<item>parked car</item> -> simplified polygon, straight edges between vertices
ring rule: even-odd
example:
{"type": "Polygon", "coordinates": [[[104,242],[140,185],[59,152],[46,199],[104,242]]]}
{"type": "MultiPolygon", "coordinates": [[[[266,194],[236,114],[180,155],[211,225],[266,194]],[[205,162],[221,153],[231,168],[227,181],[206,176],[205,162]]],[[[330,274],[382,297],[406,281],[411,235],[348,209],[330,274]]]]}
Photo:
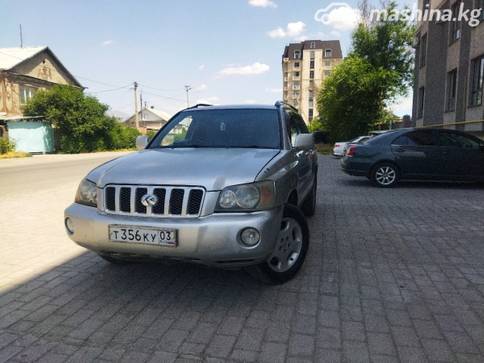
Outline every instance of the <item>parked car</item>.
{"type": "Polygon", "coordinates": [[[369,136],[361,136],[356,138],[349,141],[343,142],[336,142],[333,149],[333,156],[340,157],[344,156],[346,153],[347,147],[351,144],[355,144],[362,143],[369,139],[371,137],[369,136]]]}
{"type": "Polygon", "coordinates": [[[351,175],[368,177],[377,185],[383,187],[389,187],[393,186],[403,179],[465,180],[472,181],[484,181],[484,141],[470,134],[460,131],[441,129],[401,129],[394,131],[390,131],[375,137],[363,144],[350,146],[341,163],[343,171],[351,175]]]}
{"type": "Polygon", "coordinates": [[[373,137],[371,136],[361,136],[347,143],[346,144],[344,147],[343,156],[346,155],[347,150],[351,144],[352,145],[362,144],[364,143],[373,137]]]}
{"type": "Polygon", "coordinates": [[[111,161],[91,171],[80,184],[74,203],[65,210],[65,224],[69,237],[75,242],[97,253],[107,261],[115,263],[152,258],[168,258],[226,268],[249,267],[267,282],[282,283],[292,278],[302,266],[309,245],[309,233],[305,217],[315,214],[318,164],[313,138],[301,117],[293,107],[281,103],[270,106],[200,106],[187,109],[175,115],[150,142],[143,136],[136,141],[143,150],[111,161]]]}

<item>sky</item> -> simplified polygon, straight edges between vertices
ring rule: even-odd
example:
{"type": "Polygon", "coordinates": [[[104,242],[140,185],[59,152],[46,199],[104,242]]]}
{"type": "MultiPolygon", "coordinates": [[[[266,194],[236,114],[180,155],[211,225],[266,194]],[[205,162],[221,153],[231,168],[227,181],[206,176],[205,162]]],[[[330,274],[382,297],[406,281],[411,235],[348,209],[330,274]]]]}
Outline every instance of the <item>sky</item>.
{"type": "MultiPolygon", "coordinates": [[[[340,40],[345,56],[351,48],[351,32],[356,20],[350,7],[356,8],[357,0],[345,1],[350,6],[343,10],[333,7],[329,9],[329,21],[324,24],[315,20],[315,13],[332,5],[331,1],[311,0],[145,0],[86,0],[80,1],[42,0],[0,0],[0,48],[19,47],[19,24],[22,24],[24,47],[47,45],[86,89],[87,93],[96,96],[116,114],[124,117],[134,113],[133,81],[137,81],[144,100],[148,104],[172,114],[186,106],[185,84],[191,86],[190,103],[201,102],[220,104],[249,103],[272,103],[282,98],[281,55],[286,44],[307,39],[340,40]]],[[[411,94],[391,107],[398,116],[411,113],[411,94]]],[[[413,0],[398,1],[399,5],[413,5],[413,0]]]]}

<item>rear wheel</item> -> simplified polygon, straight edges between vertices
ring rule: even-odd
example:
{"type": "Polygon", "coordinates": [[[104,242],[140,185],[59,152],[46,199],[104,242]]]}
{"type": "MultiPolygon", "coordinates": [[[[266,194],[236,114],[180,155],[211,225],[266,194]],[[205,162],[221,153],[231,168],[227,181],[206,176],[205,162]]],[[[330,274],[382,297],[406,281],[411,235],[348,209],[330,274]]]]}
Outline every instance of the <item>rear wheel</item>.
{"type": "Polygon", "coordinates": [[[266,261],[259,265],[250,269],[249,272],[264,283],[273,284],[282,284],[292,279],[300,269],[305,259],[309,244],[309,234],[306,220],[302,212],[296,207],[291,205],[287,205],[284,210],[279,233],[277,239],[273,252],[266,261]]]}
{"type": "Polygon", "coordinates": [[[398,182],[399,176],[398,169],[393,163],[385,162],[386,163],[381,163],[375,166],[372,171],[371,176],[372,181],[379,187],[386,187],[386,188],[395,186],[398,182]]]}

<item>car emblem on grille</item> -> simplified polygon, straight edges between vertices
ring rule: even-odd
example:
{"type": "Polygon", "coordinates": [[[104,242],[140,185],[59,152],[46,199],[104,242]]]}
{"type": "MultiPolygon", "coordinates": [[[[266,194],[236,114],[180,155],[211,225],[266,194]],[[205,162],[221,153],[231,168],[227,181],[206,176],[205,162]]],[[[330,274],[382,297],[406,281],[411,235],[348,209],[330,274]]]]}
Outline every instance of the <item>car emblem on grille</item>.
{"type": "Polygon", "coordinates": [[[146,207],[151,206],[151,207],[155,206],[158,202],[158,197],[155,195],[151,194],[147,194],[141,197],[141,203],[146,207]]]}

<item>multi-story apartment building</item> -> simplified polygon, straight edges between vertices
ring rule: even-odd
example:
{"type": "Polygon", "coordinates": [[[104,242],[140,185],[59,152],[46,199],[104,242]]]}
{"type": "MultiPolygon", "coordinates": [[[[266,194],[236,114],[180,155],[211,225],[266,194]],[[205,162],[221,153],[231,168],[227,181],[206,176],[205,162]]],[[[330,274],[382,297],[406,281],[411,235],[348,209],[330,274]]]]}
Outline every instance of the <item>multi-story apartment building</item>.
{"type": "MultiPolygon", "coordinates": [[[[415,41],[416,51],[415,77],[413,103],[413,118],[417,127],[432,126],[468,131],[480,136],[484,136],[484,111],[483,96],[484,74],[484,23],[472,28],[466,21],[423,21],[419,22],[415,41]]],[[[478,7],[484,7],[484,0],[419,0],[419,9],[445,9],[452,11],[454,17],[458,15],[462,3],[465,9],[472,9],[478,7]]]]}
{"type": "Polygon", "coordinates": [[[329,75],[334,67],[343,60],[340,42],[337,40],[324,41],[318,40],[309,40],[298,43],[292,43],[285,47],[282,59],[283,83],[283,100],[298,109],[307,124],[314,118],[318,116],[316,101],[318,92],[324,79],[329,75]]]}

